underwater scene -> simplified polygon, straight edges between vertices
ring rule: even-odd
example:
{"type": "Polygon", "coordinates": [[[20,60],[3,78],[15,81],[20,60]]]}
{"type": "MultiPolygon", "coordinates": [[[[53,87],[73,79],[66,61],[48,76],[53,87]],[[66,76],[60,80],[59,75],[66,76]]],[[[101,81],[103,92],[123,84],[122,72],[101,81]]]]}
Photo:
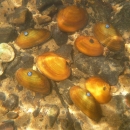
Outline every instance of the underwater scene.
{"type": "Polygon", "coordinates": [[[130,130],[130,0],[0,0],[0,130],[130,130]]]}

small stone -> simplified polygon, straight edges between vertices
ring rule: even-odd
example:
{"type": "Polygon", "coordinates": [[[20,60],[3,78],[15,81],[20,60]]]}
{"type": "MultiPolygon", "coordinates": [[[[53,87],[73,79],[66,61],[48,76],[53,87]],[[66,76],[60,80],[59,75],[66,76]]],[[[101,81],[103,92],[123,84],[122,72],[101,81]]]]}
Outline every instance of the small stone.
{"type": "Polygon", "coordinates": [[[11,111],[7,113],[7,117],[10,119],[14,119],[18,117],[18,113],[12,112],[11,111]]]}
{"type": "Polygon", "coordinates": [[[51,107],[50,105],[50,108],[48,112],[47,113],[47,114],[49,118],[49,126],[52,127],[53,127],[54,124],[57,119],[57,117],[59,113],[59,109],[56,105],[52,105],[51,107]]]}
{"type": "Polygon", "coordinates": [[[33,115],[35,117],[37,117],[39,115],[40,109],[36,108],[38,109],[34,110],[33,115]]]}
{"type": "Polygon", "coordinates": [[[7,43],[16,39],[17,35],[18,35],[14,27],[8,26],[4,26],[6,27],[0,27],[0,43],[7,43]]]}
{"type": "Polygon", "coordinates": [[[125,102],[128,108],[129,107],[130,109],[130,93],[128,93],[125,97],[125,102]]]}
{"type": "Polygon", "coordinates": [[[11,110],[15,109],[18,105],[19,100],[17,95],[13,94],[10,94],[7,99],[3,104],[3,106],[9,109],[10,110],[11,110]]]}
{"type": "Polygon", "coordinates": [[[6,97],[4,93],[2,92],[0,92],[0,100],[5,101],[6,97]]]}
{"type": "Polygon", "coordinates": [[[74,123],[66,119],[59,119],[61,129],[64,130],[75,130],[73,124],[74,123]]]}
{"type": "Polygon", "coordinates": [[[17,25],[21,25],[24,24],[30,20],[30,18],[32,18],[31,14],[27,8],[20,6],[22,7],[18,7],[15,11],[14,13],[9,15],[8,18],[9,23],[17,25]]]}
{"type": "Polygon", "coordinates": [[[57,7],[54,5],[53,5],[49,7],[41,13],[43,14],[41,15],[46,15],[50,16],[54,15],[57,11],[57,7]]]}
{"type": "Polygon", "coordinates": [[[51,17],[46,15],[37,15],[35,16],[34,17],[34,21],[38,24],[40,25],[46,23],[51,22],[51,17]]]}
{"type": "Polygon", "coordinates": [[[3,103],[4,102],[0,101],[0,116],[2,116],[6,114],[9,110],[5,107],[4,108],[3,103]]]}
{"type": "Polygon", "coordinates": [[[65,101],[70,105],[74,104],[73,103],[70,97],[69,92],[68,90],[65,90],[62,95],[65,101]]]}
{"type": "Polygon", "coordinates": [[[14,121],[8,120],[9,121],[5,121],[0,124],[0,130],[16,130],[14,125],[14,121]]]}
{"type": "Polygon", "coordinates": [[[36,3],[37,9],[39,10],[43,10],[50,5],[54,5],[52,4],[57,5],[62,4],[62,0],[37,0],[36,3]]]}
{"type": "Polygon", "coordinates": [[[53,26],[52,27],[52,36],[55,41],[57,44],[58,46],[59,44],[59,46],[64,44],[67,43],[68,39],[68,34],[64,32],[63,32],[58,28],[57,24],[53,26]]]}
{"type": "Polygon", "coordinates": [[[82,130],[80,123],[76,121],[75,123],[74,121],[74,126],[75,130],[82,130]]]}

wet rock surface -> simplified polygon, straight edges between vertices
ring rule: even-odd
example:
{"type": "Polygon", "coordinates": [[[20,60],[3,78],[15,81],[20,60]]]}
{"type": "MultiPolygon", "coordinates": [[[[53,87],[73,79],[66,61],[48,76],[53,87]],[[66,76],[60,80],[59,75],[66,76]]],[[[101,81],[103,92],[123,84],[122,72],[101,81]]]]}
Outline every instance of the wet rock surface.
{"type": "Polygon", "coordinates": [[[95,0],[91,1],[79,0],[10,0],[2,0],[0,3],[0,43],[5,42],[11,46],[14,50],[15,56],[12,62],[2,64],[4,71],[3,75],[0,76],[0,130],[22,130],[96,130],[107,130],[108,128],[112,130],[130,130],[129,120],[130,121],[130,69],[129,56],[130,50],[129,44],[130,40],[129,35],[129,30],[130,26],[129,21],[129,8],[130,2],[121,0],[95,0]],[[54,52],[66,59],[67,63],[71,69],[71,75],[65,80],[56,82],[49,80],[51,84],[51,92],[48,96],[33,92],[18,84],[14,76],[16,71],[20,68],[32,68],[37,71],[36,62],[37,56],[48,51],[54,52]],[[74,105],[69,94],[69,89],[73,86],[79,86],[84,89],[84,81],[91,76],[99,76],[109,83],[111,86],[111,91],[112,97],[111,101],[106,104],[100,104],[102,110],[103,116],[99,122],[97,123],[91,120],[74,105]],[[125,46],[124,51],[117,53],[111,52],[107,55],[96,57],[90,57],[80,53],[75,49],[74,44],[75,39],[80,35],[93,35],[93,27],[95,23],[101,21],[106,21],[112,23],[121,33],[124,40],[124,44],[125,46]],[[56,21],[57,14],[60,9],[73,4],[75,4],[84,8],[87,10],[89,16],[89,20],[86,26],[82,29],[74,33],[70,34],[61,31],[57,26],[57,19],[56,21]],[[15,44],[15,40],[19,33],[24,30],[30,28],[45,28],[52,32],[52,36],[50,40],[35,47],[28,49],[21,49],[15,44]]]}
{"type": "Polygon", "coordinates": [[[121,65],[120,61],[118,61],[111,59],[106,59],[108,58],[101,56],[103,57],[90,57],[80,53],[78,54],[74,57],[74,61],[77,68],[83,72],[88,74],[90,76],[94,76],[94,75],[102,77],[104,79],[112,85],[113,85],[117,84],[119,75],[120,75],[122,71],[123,73],[124,68],[123,65],[121,65]]]}

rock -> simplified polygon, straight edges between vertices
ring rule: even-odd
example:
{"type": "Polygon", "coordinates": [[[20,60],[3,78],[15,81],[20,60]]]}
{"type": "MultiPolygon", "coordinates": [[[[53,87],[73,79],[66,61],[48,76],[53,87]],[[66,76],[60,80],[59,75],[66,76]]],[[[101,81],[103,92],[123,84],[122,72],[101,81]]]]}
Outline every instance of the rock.
{"type": "Polygon", "coordinates": [[[65,101],[70,105],[74,104],[73,103],[71,99],[69,94],[69,90],[64,90],[62,95],[65,101]]]}
{"type": "Polygon", "coordinates": [[[3,42],[8,43],[10,41],[11,41],[15,40],[18,35],[14,27],[9,26],[1,27],[0,25],[0,43],[5,43],[3,42]]]}
{"type": "Polygon", "coordinates": [[[14,124],[14,121],[8,120],[9,121],[5,121],[0,124],[0,130],[16,130],[16,128],[14,124]]]}
{"type": "Polygon", "coordinates": [[[20,6],[22,7],[18,7],[13,14],[8,15],[8,19],[9,23],[17,25],[27,24],[26,23],[31,21],[32,15],[27,8],[20,6]]]}
{"type": "Polygon", "coordinates": [[[5,101],[6,97],[4,93],[2,92],[0,92],[0,99],[1,101],[5,101]]]}
{"type": "Polygon", "coordinates": [[[53,5],[57,5],[62,4],[62,1],[60,0],[36,0],[36,5],[38,10],[42,11],[42,10],[46,9],[47,6],[51,5],[55,4],[53,5]]]}
{"type": "Polygon", "coordinates": [[[72,122],[66,119],[59,119],[61,129],[64,130],[75,130],[72,122]]]}
{"type": "Polygon", "coordinates": [[[120,61],[112,59],[107,59],[107,58],[103,56],[97,57],[90,57],[80,53],[74,56],[74,63],[77,68],[81,71],[90,76],[98,76],[102,78],[107,81],[110,85],[114,85],[117,84],[119,75],[120,75],[122,71],[123,73],[124,68],[123,65],[121,65],[120,61]]]}
{"type": "Polygon", "coordinates": [[[130,25],[128,21],[130,21],[130,7],[129,9],[130,5],[130,2],[128,1],[129,2],[124,1],[124,3],[123,1],[120,7],[122,7],[120,11],[118,9],[118,13],[116,10],[115,13],[114,12],[111,20],[111,21],[115,27],[117,27],[119,29],[125,30],[125,31],[129,30],[130,32],[130,25]]]}
{"type": "Polygon", "coordinates": [[[90,8],[91,6],[92,10],[90,13],[89,11],[87,12],[91,15],[89,15],[90,20],[94,21],[95,22],[100,22],[98,21],[104,22],[109,21],[111,16],[110,13],[111,15],[112,9],[112,8],[110,4],[104,4],[104,2],[103,2],[100,0],[101,1],[97,0],[92,1],[94,2],[88,1],[88,7],[90,8]]]}
{"type": "Polygon", "coordinates": [[[52,25],[52,36],[55,41],[57,44],[58,46],[59,44],[59,46],[64,44],[67,43],[68,39],[68,34],[64,32],[62,32],[58,27],[56,23],[53,27],[52,25]]]}
{"type": "Polygon", "coordinates": [[[60,45],[60,49],[59,47],[55,52],[57,54],[66,59],[68,63],[72,63],[73,62],[71,52],[72,54],[72,45],[69,45],[65,44],[61,46],[60,45]]]}
{"type": "Polygon", "coordinates": [[[38,107],[37,109],[33,111],[33,116],[36,117],[39,115],[40,109],[38,107]]]}
{"type": "Polygon", "coordinates": [[[40,25],[46,23],[51,22],[51,17],[46,15],[35,15],[34,17],[34,21],[38,24],[40,25]]]}
{"type": "Polygon", "coordinates": [[[18,113],[12,112],[11,111],[7,113],[7,117],[10,119],[14,119],[18,117],[18,113]]]}
{"type": "Polygon", "coordinates": [[[51,105],[49,111],[48,110],[47,114],[49,118],[49,126],[52,127],[53,127],[54,124],[57,119],[57,117],[59,113],[59,108],[55,105],[51,105]]]}
{"type": "Polygon", "coordinates": [[[46,15],[50,16],[54,15],[57,11],[57,7],[54,5],[51,6],[46,9],[47,10],[42,11],[42,15],[46,15]]]}
{"type": "Polygon", "coordinates": [[[75,130],[82,130],[80,123],[76,121],[75,123],[74,121],[74,126],[75,130]]]}
{"type": "Polygon", "coordinates": [[[0,117],[6,114],[9,110],[7,108],[3,106],[3,102],[1,100],[0,102],[0,117]]]}
{"type": "Polygon", "coordinates": [[[8,98],[7,98],[3,104],[4,107],[10,110],[11,110],[15,109],[18,105],[19,99],[17,95],[13,94],[9,94],[8,98]]]}

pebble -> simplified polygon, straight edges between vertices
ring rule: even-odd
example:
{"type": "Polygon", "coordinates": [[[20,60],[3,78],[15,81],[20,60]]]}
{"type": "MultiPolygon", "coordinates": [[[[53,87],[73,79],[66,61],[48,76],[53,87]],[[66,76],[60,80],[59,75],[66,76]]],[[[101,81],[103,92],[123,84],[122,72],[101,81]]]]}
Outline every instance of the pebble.
{"type": "Polygon", "coordinates": [[[5,101],[6,97],[4,93],[2,92],[0,92],[0,100],[5,101]]]}
{"type": "Polygon", "coordinates": [[[75,130],[82,130],[80,123],[76,121],[75,123],[74,121],[74,126],[75,130]]]}
{"type": "Polygon", "coordinates": [[[57,119],[57,117],[59,114],[59,109],[56,105],[52,105],[51,107],[50,105],[50,108],[48,112],[47,113],[47,114],[49,118],[49,126],[52,127],[53,127],[54,124],[57,119]]]}
{"type": "Polygon", "coordinates": [[[7,25],[8,26],[2,27],[0,25],[0,43],[7,43],[11,41],[15,40],[18,34],[16,32],[15,28],[7,25]]]}
{"type": "Polygon", "coordinates": [[[37,109],[33,111],[33,116],[36,117],[39,115],[40,109],[38,107],[37,109]]]}
{"type": "Polygon", "coordinates": [[[6,114],[9,110],[5,107],[4,108],[3,103],[4,102],[0,101],[0,116],[2,116],[6,114]]]}
{"type": "Polygon", "coordinates": [[[55,41],[57,44],[58,46],[59,44],[59,46],[64,44],[67,43],[68,39],[68,34],[64,32],[61,31],[57,25],[58,24],[56,24],[52,26],[52,36],[55,41]]]}
{"type": "Polygon", "coordinates": [[[20,6],[22,7],[18,7],[15,11],[15,12],[9,15],[8,16],[8,22],[12,24],[18,25],[27,24],[25,23],[30,21],[32,17],[31,14],[27,8],[20,6]]]}
{"type": "Polygon", "coordinates": [[[9,121],[5,121],[1,123],[0,124],[0,130],[16,130],[16,128],[14,124],[14,121],[8,120],[9,121]]]}
{"type": "Polygon", "coordinates": [[[10,110],[11,110],[15,109],[18,105],[19,99],[17,95],[13,94],[9,94],[8,98],[7,98],[3,104],[4,107],[10,110]]]}
{"type": "Polygon", "coordinates": [[[7,117],[10,119],[14,119],[18,117],[18,113],[12,112],[11,111],[7,113],[7,117]]]}

